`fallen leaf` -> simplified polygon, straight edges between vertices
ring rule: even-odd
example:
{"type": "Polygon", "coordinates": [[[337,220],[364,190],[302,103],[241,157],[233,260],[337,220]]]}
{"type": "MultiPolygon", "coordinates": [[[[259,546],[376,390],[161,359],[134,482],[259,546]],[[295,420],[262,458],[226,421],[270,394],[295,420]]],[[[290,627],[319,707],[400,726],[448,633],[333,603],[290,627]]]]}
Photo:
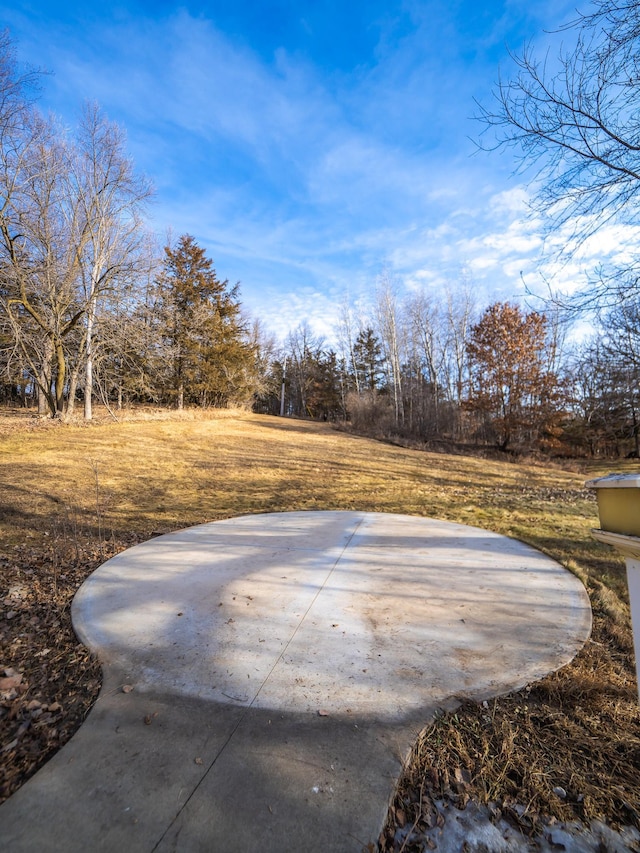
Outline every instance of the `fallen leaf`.
{"type": "Polygon", "coordinates": [[[127,684],[126,684],[122,686],[122,692],[127,694],[133,691],[133,685],[127,684]]]}
{"type": "Polygon", "coordinates": [[[152,717],[151,715],[147,715],[144,717],[144,721],[145,725],[151,725],[152,721],[152,717]]]}
{"type": "Polygon", "coordinates": [[[0,691],[9,690],[19,686],[21,683],[23,678],[22,674],[16,674],[4,678],[0,678],[0,691]]]}
{"type": "Polygon", "coordinates": [[[199,765],[203,765],[203,759],[199,757],[198,757],[194,759],[195,764],[199,765]]]}

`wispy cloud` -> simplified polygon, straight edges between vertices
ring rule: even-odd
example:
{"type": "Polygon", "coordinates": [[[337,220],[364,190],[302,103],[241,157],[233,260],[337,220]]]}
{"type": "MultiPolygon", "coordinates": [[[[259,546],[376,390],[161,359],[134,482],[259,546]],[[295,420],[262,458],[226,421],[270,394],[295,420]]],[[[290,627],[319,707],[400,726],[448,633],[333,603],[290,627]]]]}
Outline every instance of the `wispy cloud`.
{"type": "Polygon", "coordinates": [[[214,2],[194,15],[185,8],[151,11],[79,7],[55,18],[34,0],[35,10],[9,9],[7,15],[24,58],[56,72],[44,86],[43,105],[61,113],[69,123],[84,97],[96,100],[128,130],[131,151],[138,167],[154,179],[158,189],[152,223],[161,236],[170,225],[175,233],[190,233],[210,251],[220,275],[241,283],[245,305],[281,333],[307,319],[323,335],[336,323],[344,293],[366,298],[383,266],[408,289],[450,287],[453,280],[470,280],[486,298],[516,298],[547,277],[569,288],[599,256],[616,257],[638,234],[605,229],[597,242],[586,244],[572,268],[550,260],[553,246],[542,241],[540,223],[527,217],[527,188],[511,177],[512,165],[503,157],[471,156],[479,129],[471,120],[474,96],[489,95],[500,61],[506,58],[505,40],[513,44],[567,17],[573,2],[535,4],[533,9],[512,0],[491,10],[472,3],[373,0],[364,12],[344,3],[339,24],[356,28],[337,34],[312,4],[302,6],[282,27],[282,38],[258,43],[261,31],[239,4],[235,19],[247,24],[244,38],[226,28],[214,2]],[[335,40],[333,61],[320,62],[321,46],[327,56],[335,40]]]}

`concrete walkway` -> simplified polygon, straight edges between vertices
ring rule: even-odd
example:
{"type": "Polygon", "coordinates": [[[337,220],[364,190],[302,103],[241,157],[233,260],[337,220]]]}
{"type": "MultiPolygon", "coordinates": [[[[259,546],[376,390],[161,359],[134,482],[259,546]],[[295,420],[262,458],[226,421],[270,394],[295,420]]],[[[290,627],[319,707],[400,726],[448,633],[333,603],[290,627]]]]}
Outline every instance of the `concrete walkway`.
{"type": "Polygon", "coordinates": [[[82,728],[56,756],[0,808],[0,848],[9,851],[200,851],[215,852],[359,851],[378,838],[397,777],[416,736],[438,709],[455,707],[459,697],[488,698],[525,685],[570,661],[589,635],[592,614],[582,583],[552,560],[524,544],[476,528],[416,517],[354,512],[301,512],[248,516],[200,526],[154,539],[112,558],[88,579],[74,600],[73,619],[78,635],[103,661],[105,679],[100,698],[82,728]]]}

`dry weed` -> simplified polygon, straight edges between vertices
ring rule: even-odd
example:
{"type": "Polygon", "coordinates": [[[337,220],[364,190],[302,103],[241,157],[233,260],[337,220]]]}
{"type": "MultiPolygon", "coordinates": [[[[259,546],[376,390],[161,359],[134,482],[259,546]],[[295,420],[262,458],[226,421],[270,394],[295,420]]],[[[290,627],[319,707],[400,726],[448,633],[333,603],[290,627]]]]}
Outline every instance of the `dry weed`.
{"type": "Polygon", "coordinates": [[[420,832],[430,827],[436,813],[435,803],[445,801],[461,809],[471,800],[487,805],[494,821],[505,817],[528,835],[540,833],[549,820],[580,821],[588,825],[596,818],[614,827],[633,826],[640,829],[640,724],[628,608],[601,585],[591,592],[594,617],[592,637],[570,665],[521,691],[486,702],[463,702],[458,710],[440,715],[420,736],[398,788],[380,844],[380,850],[390,853],[403,847],[404,853],[423,853],[420,832]],[[415,827],[409,843],[398,841],[399,814],[415,827]]]}

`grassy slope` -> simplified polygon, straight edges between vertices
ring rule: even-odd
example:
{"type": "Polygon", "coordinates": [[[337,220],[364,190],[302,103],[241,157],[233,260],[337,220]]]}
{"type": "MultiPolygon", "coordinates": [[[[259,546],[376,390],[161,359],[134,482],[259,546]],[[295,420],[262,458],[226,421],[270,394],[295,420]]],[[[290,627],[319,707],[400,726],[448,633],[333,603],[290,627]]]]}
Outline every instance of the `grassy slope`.
{"type": "Polygon", "coordinates": [[[11,540],[64,523],[71,515],[86,528],[96,529],[96,471],[103,527],[113,534],[175,528],[240,513],[304,509],[353,508],[434,516],[482,526],[544,545],[564,557],[567,540],[588,542],[588,550],[597,550],[587,534],[596,521],[595,505],[582,489],[585,475],[543,467],[497,462],[467,457],[420,453],[337,432],[323,424],[248,415],[225,417],[143,420],[87,426],[62,426],[13,432],[0,441],[0,473],[5,507],[0,522],[0,533],[11,540]]]}
{"type": "MultiPolygon", "coordinates": [[[[44,706],[64,702],[66,662],[63,641],[58,656],[64,664],[47,677],[58,686],[52,695],[28,663],[36,642],[56,643],[54,633],[33,631],[16,640],[22,616],[47,624],[47,606],[55,598],[59,612],[55,622],[68,621],[68,603],[75,587],[105,556],[153,534],[244,513],[312,509],[356,509],[430,516],[479,526],[527,541],[566,565],[584,580],[595,604],[597,641],[608,653],[582,667],[601,671],[600,692],[613,683],[627,710],[612,725],[631,725],[629,737],[639,738],[631,717],[634,692],[624,563],[590,537],[589,529],[598,525],[594,499],[582,488],[586,477],[605,473],[610,467],[593,465],[580,474],[554,467],[418,452],[341,433],[324,424],[240,414],[161,416],[91,426],[40,424],[16,414],[0,418],[0,569],[3,565],[7,584],[25,583],[36,589],[37,617],[29,609],[29,596],[4,602],[16,615],[4,633],[2,665],[24,673],[30,689],[5,703],[5,707],[37,694],[44,706]]],[[[17,747],[17,771],[5,779],[6,794],[71,732],[95,694],[96,674],[88,660],[81,660],[94,691],[75,703],[67,701],[72,719],[57,719],[57,736],[25,758],[17,747]]],[[[413,770],[415,784],[426,767],[452,758],[422,751],[413,770]]],[[[415,798],[405,792],[402,810],[415,820],[415,798]]],[[[592,811],[611,817],[619,816],[613,805],[596,805],[592,811]]],[[[458,752],[458,760],[469,765],[472,746],[458,752]]],[[[13,707],[0,722],[12,713],[18,723],[25,714],[13,707]]],[[[487,785],[493,798],[502,796],[493,783],[487,785]]],[[[637,470],[638,464],[624,463],[623,468],[637,470]]]]}

